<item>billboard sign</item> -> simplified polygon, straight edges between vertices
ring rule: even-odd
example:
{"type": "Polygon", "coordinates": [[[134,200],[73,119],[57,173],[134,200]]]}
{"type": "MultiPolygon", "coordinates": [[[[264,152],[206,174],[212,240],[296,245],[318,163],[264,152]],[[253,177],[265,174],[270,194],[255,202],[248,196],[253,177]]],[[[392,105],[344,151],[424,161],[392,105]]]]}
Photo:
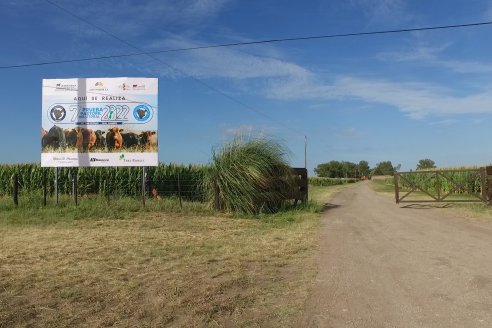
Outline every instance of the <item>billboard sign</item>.
{"type": "Polygon", "coordinates": [[[41,166],[46,167],[90,167],[113,166],[158,166],[157,126],[158,102],[158,78],[123,78],[85,78],[63,79],[43,79],[42,97],[41,166]]]}

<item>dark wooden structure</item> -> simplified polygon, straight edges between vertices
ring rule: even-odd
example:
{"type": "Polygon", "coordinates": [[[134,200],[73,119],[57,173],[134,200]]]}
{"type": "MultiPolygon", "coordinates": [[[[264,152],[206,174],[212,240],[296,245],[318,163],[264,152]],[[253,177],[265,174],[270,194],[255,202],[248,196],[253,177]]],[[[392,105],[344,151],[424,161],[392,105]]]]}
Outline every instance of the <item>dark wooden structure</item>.
{"type": "Polygon", "coordinates": [[[484,202],[492,205],[492,166],[473,169],[437,170],[422,171],[400,172],[395,173],[394,178],[395,197],[396,203],[412,202],[416,203],[427,202],[484,202]],[[411,195],[415,196],[416,192],[420,192],[419,199],[411,199],[411,195]],[[448,189],[443,188],[444,182],[448,185],[448,189]]]}
{"type": "Polygon", "coordinates": [[[308,198],[308,173],[306,168],[292,168],[293,171],[296,177],[297,186],[292,197],[295,201],[297,204],[297,201],[307,202],[308,198]]]}

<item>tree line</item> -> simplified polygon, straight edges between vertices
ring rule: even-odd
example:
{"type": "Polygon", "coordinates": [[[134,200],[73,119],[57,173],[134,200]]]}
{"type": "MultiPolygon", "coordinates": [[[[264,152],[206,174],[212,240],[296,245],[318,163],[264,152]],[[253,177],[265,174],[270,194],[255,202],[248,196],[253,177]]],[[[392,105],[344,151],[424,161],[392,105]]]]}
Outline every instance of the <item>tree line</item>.
{"type": "MultiPolygon", "coordinates": [[[[359,179],[365,176],[366,177],[374,175],[392,175],[401,168],[401,164],[394,166],[391,161],[384,161],[377,163],[375,167],[371,168],[370,167],[367,161],[363,160],[358,163],[354,163],[347,161],[337,161],[333,160],[329,162],[320,164],[313,170],[318,177],[338,178],[352,178],[359,179]]],[[[435,162],[430,159],[421,159],[417,165],[417,170],[422,170],[435,168],[435,162]]]]}

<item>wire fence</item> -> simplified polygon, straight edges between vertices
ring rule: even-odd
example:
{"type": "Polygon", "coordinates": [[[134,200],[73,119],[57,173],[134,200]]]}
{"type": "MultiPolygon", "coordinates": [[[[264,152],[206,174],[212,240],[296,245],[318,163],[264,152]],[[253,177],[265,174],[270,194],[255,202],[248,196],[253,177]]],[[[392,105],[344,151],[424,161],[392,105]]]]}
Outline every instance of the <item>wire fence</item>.
{"type": "MultiPolygon", "coordinates": [[[[140,202],[145,206],[147,200],[152,199],[157,200],[166,199],[179,201],[179,205],[182,209],[183,202],[206,203],[214,199],[215,209],[220,209],[221,205],[217,203],[220,191],[215,188],[209,190],[204,183],[208,167],[191,165],[187,166],[171,164],[167,165],[162,164],[156,167],[112,167],[90,168],[43,168],[36,164],[20,164],[18,165],[0,165],[0,197],[4,204],[8,197],[12,199],[15,206],[22,204],[29,207],[44,206],[56,204],[73,202],[76,206],[81,202],[95,199],[104,200],[108,203],[123,199],[130,203],[140,202]]],[[[307,170],[303,168],[293,168],[293,172],[297,178],[297,185],[291,193],[288,199],[298,200],[307,201],[308,183],[307,170]]]]}
{"type": "Polygon", "coordinates": [[[60,198],[68,196],[74,199],[75,203],[85,198],[104,197],[109,202],[113,199],[117,199],[125,197],[141,201],[145,204],[145,199],[154,198],[154,199],[175,198],[180,201],[189,201],[204,202],[206,195],[203,181],[206,168],[198,166],[162,165],[151,168],[134,167],[130,168],[42,168],[37,165],[26,164],[11,166],[2,166],[0,172],[0,196],[6,197],[12,196],[15,204],[25,199],[31,202],[41,197],[43,205],[53,202],[58,203],[60,198]]]}

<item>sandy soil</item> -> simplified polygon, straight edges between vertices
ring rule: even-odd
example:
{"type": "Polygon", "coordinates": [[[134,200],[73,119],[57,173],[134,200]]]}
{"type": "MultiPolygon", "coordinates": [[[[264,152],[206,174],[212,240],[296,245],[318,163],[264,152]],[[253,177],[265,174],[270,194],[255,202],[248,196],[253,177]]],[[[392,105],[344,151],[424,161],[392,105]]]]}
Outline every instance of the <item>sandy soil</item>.
{"type": "Polygon", "coordinates": [[[304,312],[297,325],[301,327],[492,327],[492,223],[463,218],[455,212],[431,206],[404,206],[395,204],[393,199],[378,194],[372,190],[368,181],[343,190],[330,201],[329,208],[325,213],[319,259],[319,272],[304,312]]]}

